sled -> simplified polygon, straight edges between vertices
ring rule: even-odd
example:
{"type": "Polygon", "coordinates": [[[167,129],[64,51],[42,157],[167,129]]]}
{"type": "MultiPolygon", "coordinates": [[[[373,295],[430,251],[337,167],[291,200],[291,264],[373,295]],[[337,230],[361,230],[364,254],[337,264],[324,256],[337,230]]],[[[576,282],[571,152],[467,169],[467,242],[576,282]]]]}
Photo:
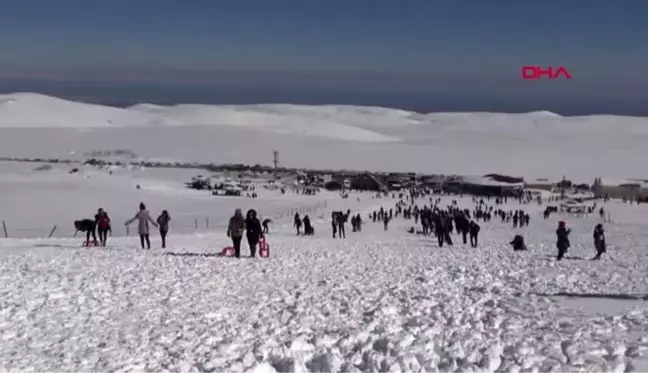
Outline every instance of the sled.
{"type": "Polygon", "coordinates": [[[222,256],[234,256],[234,247],[232,246],[227,246],[223,248],[220,254],[222,256]]]}
{"type": "Polygon", "coordinates": [[[259,241],[259,256],[261,257],[268,258],[270,255],[270,247],[265,238],[264,238],[259,241]]]}

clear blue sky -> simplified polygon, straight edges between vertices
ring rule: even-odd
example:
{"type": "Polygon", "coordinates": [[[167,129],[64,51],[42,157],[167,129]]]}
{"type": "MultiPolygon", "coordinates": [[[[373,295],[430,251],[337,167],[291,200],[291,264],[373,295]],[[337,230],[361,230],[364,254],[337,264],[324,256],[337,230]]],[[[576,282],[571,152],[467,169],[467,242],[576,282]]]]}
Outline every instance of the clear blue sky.
{"type": "Polygon", "coordinates": [[[334,0],[11,0],[0,3],[0,79],[56,79],[60,81],[197,82],[240,84],[294,85],[342,89],[346,88],[422,92],[447,90],[467,94],[486,93],[508,97],[528,94],[567,97],[573,95],[647,97],[648,85],[648,0],[334,0]],[[521,65],[566,66],[574,77],[568,82],[524,82],[519,78],[521,65]]]}

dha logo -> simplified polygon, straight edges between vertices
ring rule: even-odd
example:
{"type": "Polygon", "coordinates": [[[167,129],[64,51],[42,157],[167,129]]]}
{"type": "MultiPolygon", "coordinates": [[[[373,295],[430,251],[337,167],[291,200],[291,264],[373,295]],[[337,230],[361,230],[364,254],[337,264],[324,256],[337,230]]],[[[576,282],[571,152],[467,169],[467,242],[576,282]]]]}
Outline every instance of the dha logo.
{"type": "Polygon", "coordinates": [[[566,79],[571,79],[571,75],[565,67],[548,67],[546,70],[539,66],[522,66],[522,78],[526,80],[538,80],[544,77],[551,79],[557,79],[562,76],[566,79]]]}

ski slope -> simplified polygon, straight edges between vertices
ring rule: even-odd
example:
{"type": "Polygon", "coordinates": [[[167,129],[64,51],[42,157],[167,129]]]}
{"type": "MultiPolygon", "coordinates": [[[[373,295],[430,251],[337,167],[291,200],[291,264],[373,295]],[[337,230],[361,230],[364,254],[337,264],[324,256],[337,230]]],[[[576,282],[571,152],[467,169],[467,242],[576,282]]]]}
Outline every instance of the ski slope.
{"type": "Polygon", "coordinates": [[[84,153],[99,150],[129,149],[142,159],[162,158],[186,162],[271,164],[272,150],[280,150],[280,162],[287,167],[312,168],[338,168],[456,174],[502,173],[532,178],[569,178],[591,182],[595,176],[619,179],[645,178],[643,159],[648,155],[645,144],[648,139],[648,119],[606,115],[575,117],[564,117],[548,112],[517,114],[485,113],[438,113],[424,114],[385,108],[342,106],[307,106],[280,104],[229,106],[183,104],[166,107],[144,104],[122,109],[69,101],[31,93],[0,95],[0,156],[63,158],[83,157],[84,153]]]}

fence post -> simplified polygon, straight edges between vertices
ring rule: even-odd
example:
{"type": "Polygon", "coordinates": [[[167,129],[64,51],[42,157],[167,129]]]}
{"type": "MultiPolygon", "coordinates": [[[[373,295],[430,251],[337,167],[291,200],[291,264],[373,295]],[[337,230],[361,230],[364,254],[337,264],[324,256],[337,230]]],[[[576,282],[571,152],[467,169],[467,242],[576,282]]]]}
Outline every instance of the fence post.
{"type": "Polygon", "coordinates": [[[206,217],[206,229],[209,229],[209,217],[206,217]]]}
{"type": "Polygon", "coordinates": [[[2,223],[5,237],[6,238],[8,238],[8,236],[6,223],[3,219],[2,223]]]}
{"type": "Polygon", "coordinates": [[[57,225],[54,225],[54,226],[51,231],[48,237],[49,238],[51,238],[56,230],[57,229],[57,225]]]}
{"type": "Polygon", "coordinates": [[[195,228],[197,231],[198,227],[198,218],[193,219],[195,220],[195,228]]]}

